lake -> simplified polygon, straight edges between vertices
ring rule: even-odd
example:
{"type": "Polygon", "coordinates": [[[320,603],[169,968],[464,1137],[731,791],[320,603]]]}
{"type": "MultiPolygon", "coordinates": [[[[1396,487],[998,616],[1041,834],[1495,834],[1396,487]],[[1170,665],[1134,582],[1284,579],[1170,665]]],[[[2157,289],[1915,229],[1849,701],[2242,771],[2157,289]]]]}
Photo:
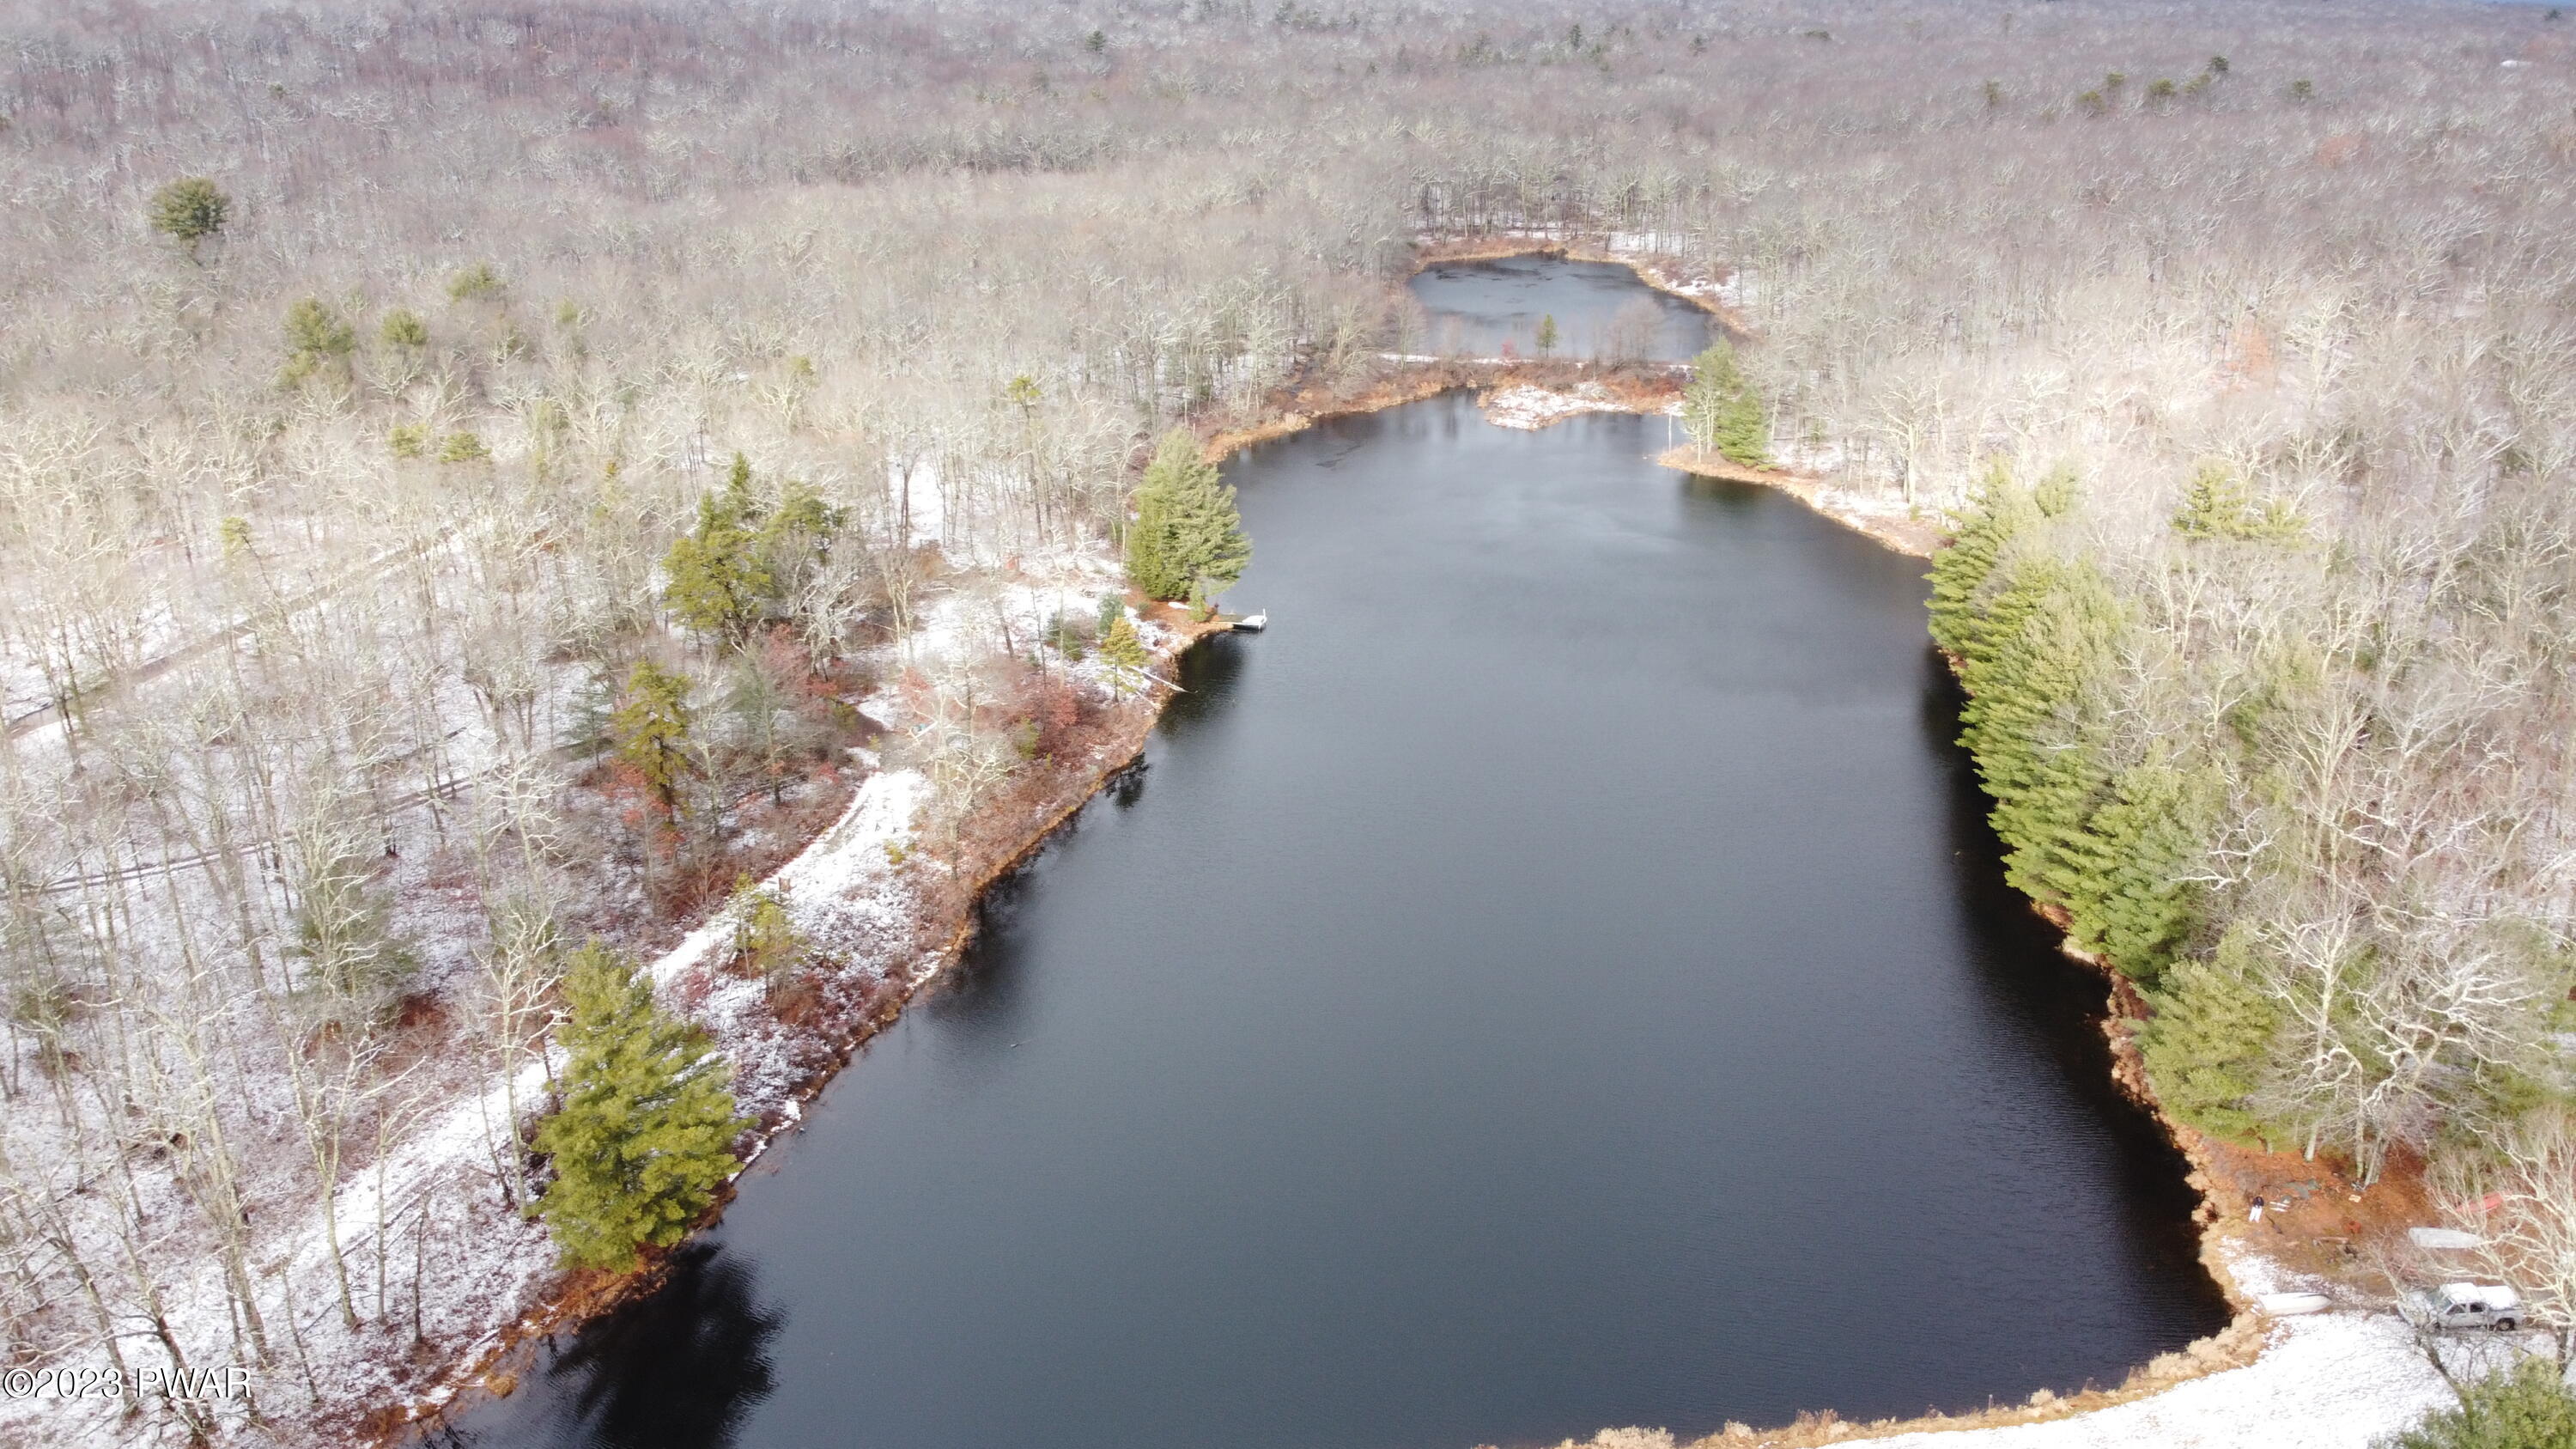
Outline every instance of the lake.
{"type": "MultiPolygon", "coordinates": [[[[2110,1083],[2097,1017],[2104,992],[2005,885],[1957,734],[1957,693],[1925,640],[1923,561],[1892,554],[1770,490],[1690,479],[1652,464],[1665,420],[1590,414],[1534,434],[1494,428],[1457,394],[1265,443],[1228,464],[1258,556],[1229,605],[1271,613],[1271,631],[1202,645],[1139,768],[991,900],[976,948],[829,1088],[658,1296],[545,1349],[514,1397],[462,1415],[443,1442],[552,1449],[875,1446],[891,1449],[1442,1449],[1546,1443],[1625,1423],[1700,1433],[1825,1407],[1867,1418],[2101,1384],[2226,1322],[2226,1307],[2198,1265],[2183,1164],[2110,1083]]],[[[1470,311],[1505,293],[1590,334],[1644,290],[1556,262],[1459,273],[1470,311]]]]}

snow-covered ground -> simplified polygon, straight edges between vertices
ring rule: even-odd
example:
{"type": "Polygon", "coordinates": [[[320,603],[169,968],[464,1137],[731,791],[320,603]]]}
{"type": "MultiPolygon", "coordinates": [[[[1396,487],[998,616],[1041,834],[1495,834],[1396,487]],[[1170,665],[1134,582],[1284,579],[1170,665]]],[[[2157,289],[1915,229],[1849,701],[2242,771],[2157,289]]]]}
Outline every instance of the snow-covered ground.
{"type": "Polygon", "coordinates": [[[2157,1449],[2359,1449],[2451,1400],[2451,1394],[2414,1346],[2410,1334],[2394,1315],[2341,1311],[2277,1320],[2261,1357],[2252,1365],[2217,1372],[2131,1402],[2039,1423],[1907,1434],[1858,1441],[1879,1449],[2157,1449]]]}
{"type": "Polygon", "coordinates": [[[1485,419],[1499,426],[1523,430],[1536,430],[1583,413],[1628,411],[1632,410],[1598,383],[1584,383],[1569,392],[1527,385],[1506,386],[1489,391],[1479,400],[1485,419]]]}
{"type": "MultiPolygon", "coordinates": [[[[510,1119],[544,1100],[561,1054],[528,1058],[510,1081],[493,1071],[414,1116],[388,1152],[341,1177],[329,1224],[318,1206],[260,1201],[253,1263],[272,1361],[250,1384],[264,1414],[288,1426],[321,1409],[361,1411],[407,1399],[415,1261],[419,1262],[417,1323],[444,1362],[470,1370],[537,1309],[554,1268],[554,1249],[543,1228],[502,1205],[499,1189],[510,1119]],[[348,1326],[339,1308],[331,1249],[334,1236],[349,1267],[360,1323],[348,1326]]],[[[940,866],[892,847],[908,845],[936,791],[929,772],[866,758],[869,774],[836,820],[768,879],[802,935],[829,955],[815,970],[851,992],[917,986],[939,962],[918,952],[916,873],[940,866]]],[[[889,646],[882,678],[921,682],[887,689],[866,705],[899,739],[927,725],[906,703],[934,700],[978,658],[1029,654],[1055,615],[1089,618],[1122,587],[1114,560],[1066,553],[927,590],[915,602],[914,628],[901,646],[889,646]]],[[[795,1098],[831,1047],[771,1013],[764,983],[720,969],[734,921],[722,910],[646,967],[663,1001],[705,1027],[731,1068],[739,1107],[782,1131],[801,1116],[795,1098]]],[[[113,1400],[0,1396],[0,1445],[74,1449],[180,1441],[181,1427],[158,1413],[127,1419],[113,1400]]],[[[248,1362],[218,1264],[211,1262],[164,1293],[161,1309],[193,1365],[216,1368],[248,1362]]],[[[1094,657],[1070,671],[1097,694],[1112,693],[1106,665],[1094,657]]],[[[1160,655],[1175,642],[1172,632],[1140,621],[1140,639],[1160,655]]],[[[887,751],[908,761],[931,757],[938,741],[921,738],[887,751]]],[[[216,1403],[210,1416],[232,1429],[246,1428],[239,1403],[216,1403]]],[[[155,1367],[157,1349],[128,1347],[131,1362],[155,1367]]],[[[285,1443],[324,1441],[289,1429],[285,1443]]],[[[425,954],[439,957],[444,941],[424,941],[425,954]]],[[[274,1443],[274,1431],[242,1437],[274,1443]]]]}
{"type": "MultiPolygon", "coordinates": [[[[2023,1422],[1909,1430],[1875,1435],[1857,1424],[1827,1429],[1824,1439],[1876,1449],[2361,1449],[2455,1400],[2401,1321],[2389,1313],[2349,1309],[2268,1320],[2264,1348],[2255,1362],[2178,1382],[2169,1388],[2112,1406],[2023,1422]]],[[[2446,1365],[2464,1379],[2499,1369],[2524,1352],[2548,1352],[2546,1334],[2525,1334],[2512,1339],[2477,1333],[2442,1340],[2446,1365]]],[[[2227,1250],[2228,1270],[2249,1299],[2331,1286],[2294,1275],[2256,1254],[2227,1250]]],[[[1682,1441],[1665,1429],[1607,1428],[1586,1441],[1565,1441],[1557,1449],[1674,1449],[1682,1441]]],[[[1757,1446],[1777,1436],[1738,1425],[1699,1444],[1757,1446]]]]}
{"type": "MultiPolygon", "coordinates": [[[[471,1216],[466,1231],[437,1232],[421,1287],[423,1324],[434,1337],[472,1325],[486,1329],[452,1357],[471,1364],[526,1310],[553,1267],[553,1248],[542,1226],[474,1200],[459,1201],[458,1180],[488,1171],[492,1145],[512,1114],[544,1099],[549,1063],[531,1060],[509,1084],[499,1081],[436,1114],[384,1160],[345,1179],[337,1201],[337,1232],[344,1254],[364,1265],[380,1237],[391,1242],[402,1275],[396,1301],[408,1301],[414,1219],[425,1202],[471,1216]]],[[[866,946],[905,938],[899,927],[912,901],[885,847],[908,838],[926,786],[918,772],[899,771],[874,775],[862,785],[838,821],[774,876],[802,930],[816,939],[861,946],[843,970],[920,972],[929,963],[868,960],[866,946]]],[[[399,1347],[378,1322],[347,1329],[320,1286],[332,1273],[324,1224],[318,1210],[299,1233],[267,1248],[265,1272],[317,1285],[290,1333],[274,1311],[268,1333],[300,1341],[293,1356],[308,1362],[334,1402],[362,1404],[399,1398],[401,1381],[387,1370],[399,1347]]],[[[733,1065],[736,1099],[749,1113],[784,1106],[795,1082],[779,1028],[758,1006],[760,983],[709,972],[713,983],[690,1014],[705,1026],[733,1065]]],[[[0,1406],[0,1442],[77,1446],[146,1443],[157,1423],[122,1422],[98,1400],[17,1399],[0,1406]]],[[[169,1316],[200,1362],[224,1363],[224,1286],[211,1266],[169,1296],[169,1316]]],[[[659,988],[705,963],[732,927],[721,913],[648,967],[659,988]]],[[[301,1408],[306,1395],[284,1383],[293,1369],[264,1373],[255,1388],[273,1413],[301,1408]]]]}

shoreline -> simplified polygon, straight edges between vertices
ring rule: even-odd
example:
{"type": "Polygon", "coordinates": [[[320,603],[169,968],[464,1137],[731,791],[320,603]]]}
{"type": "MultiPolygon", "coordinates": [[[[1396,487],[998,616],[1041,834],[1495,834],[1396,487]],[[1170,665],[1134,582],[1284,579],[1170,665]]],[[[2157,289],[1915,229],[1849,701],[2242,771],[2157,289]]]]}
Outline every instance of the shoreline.
{"type": "MultiPolygon", "coordinates": [[[[2144,1000],[2105,964],[2064,939],[2062,922],[2037,900],[2025,902],[2060,932],[2059,950],[2104,978],[2107,995],[2100,1027],[2109,1041],[2113,1083],[2155,1121],[2192,1170],[2185,1180],[2201,1198],[2200,1264],[2236,1312],[2225,1328],[2132,1370],[2120,1387],[2062,1395],[2042,1388],[2033,1402],[1955,1415],[1931,1415],[1853,1425],[1828,1408],[1776,1430],[1725,1431],[1693,1442],[1693,1449],[1800,1449],[1926,1432],[1948,1432],[2059,1421],[2149,1398],[2203,1377],[2256,1363],[2265,1349],[2269,1322],[2238,1274],[2218,1227],[2246,1205],[2214,1201],[2209,1147],[2201,1135],[2166,1114],[2148,1083],[2130,1028],[2143,1014],[2144,1000]]],[[[1897,553],[1930,559],[1943,535],[1927,521],[1867,512],[1836,503],[1823,479],[1782,470],[1752,470],[1685,443],[1655,455],[1655,462],[1679,472],[1780,489],[1812,510],[1897,553]]],[[[1355,398],[1215,435],[1204,455],[1217,462],[1246,447],[1294,434],[1331,418],[1385,411],[1461,388],[1486,391],[1512,382],[1501,367],[1480,363],[1487,376],[1453,377],[1436,364],[1412,370],[1355,398]]],[[[1417,252],[1415,273],[1444,262],[1498,259],[1513,256],[1555,256],[1624,266],[1649,285],[1691,302],[1738,336],[1748,335],[1716,302],[1671,283],[1642,260],[1557,241],[1498,238],[1417,252]]]]}
{"type": "Polygon", "coordinates": [[[1445,263],[1495,260],[1523,256],[1539,256],[1625,267],[1650,289],[1680,298],[1714,318],[1733,340],[1755,340],[1760,335],[1736,306],[1722,296],[1731,281],[1688,282],[1674,277],[1643,250],[1623,253],[1614,244],[1596,247],[1581,239],[1506,234],[1445,240],[1416,240],[1414,274],[1445,263]]]}
{"type": "MultiPolygon", "coordinates": [[[[383,1449],[419,1443],[456,1411],[515,1393],[529,1346],[558,1335],[579,1332],[601,1318],[646,1297],[663,1285],[671,1262],[698,1234],[718,1224],[752,1170],[802,1128],[805,1104],[816,1100],[927,990],[941,980],[971,946],[980,928],[986,891],[1025,866],[1115,780],[1137,766],[1174,690],[1154,682],[1118,704],[1109,736],[1091,762],[1067,772],[1034,806],[1034,820],[1006,838],[1010,848],[972,862],[971,878],[912,924],[938,938],[894,992],[845,1034],[829,1042],[830,1062],[788,1093],[784,1112],[754,1128],[753,1143],[706,1213],[674,1248],[650,1252],[641,1268],[615,1277],[558,1270],[554,1282],[522,1306],[518,1315],[472,1341],[416,1394],[362,1414],[351,1427],[360,1442],[383,1449]]],[[[1167,670],[1203,639],[1224,629],[1190,621],[1179,607],[1150,602],[1136,611],[1175,636],[1173,643],[1153,656],[1167,670]]],[[[766,879],[775,879],[825,846],[860,809],[856,794],[848,807],[766,879]]],[[[683,934],[683,941],[722,923],[722,910],[683,934]]],[[[320,1415],[313,1426],[327,1429],[334,1418],[320,1415]]],[[[1005,796],[987,810],[1015,803],[1005,796]]]]}
{"type": "MultiPolygon", "coordinates": [[[[2154,1121],[2188,1168],[2185,1182],[2198,1196],[2199,1262],[2236,1313],[2220,1330],[2133,1368],[2119,1386],[2061,1394],[2043,1387],[2026,1402],[1970,1412],[1853,1423],[1824,1408],[1774,1430],[1737,1425],[1689,1443],[1691,1449],[1820,1449],[1824,1445],[2061,1423],[2129,1405],[2150,1403],[2168,1393],[2226,1372],[2257,1367],[2293,1336],[2259,1302],[2284,1273],[2313,1278],[2246,1242],[2238,1227],[2254,1197],[2280,1198],[2246,1189],[2242,1151],[2211,1139],[2168,1114],[2152,1090],[2133,1033],[2148,1011],[2135,987],[2103,961],[2065,939],[2063,914],[2026,897],[2027,906],[2059,931],[2059,951],[2101,977],[2106,995],[2099,1026],[2107,1041],[2113,1085],[2154,1121]]],[[[1944,536],[1936,524],[1915,515],[1865,507],[1815,474],[1746,468],[1687,444],[1657,453],[1655,462],[1683,473],[1781,489],[1812,510],[1897,553],[1930,559],[1944,536]]],[[[1651,288],[1688,300],[1740,340],[1754,336],[1738,314],[1704,290],[1675,282],[1649,259],[1562,240],[1506,236],[1417,246],[1415,273],[1443,263],[1544,255],[1623,266],[1651,288]]],[[[1468,386],[1484,397],[1502,386],[1537,386],[1523,370],[1486,364],[1486,375],[1419,385],[1384,386],[1348,402],[1221,435],[1208,447],[1211,460],[1338,416],[1380,411],[1468,386]]],[[[2312,1184],[2320,1179],[2357,1204],[2365,1195],[2326,1163],[2304,1163],[2289,1173],[2276,1164],[2255,1164],[2263,1187],[2290,1177],[2312,1184]]],[[[1647,412],[1638,407],[1593,407],[1586,410],[1647,412]]],[[[1531,425],[1546,427],[1571,411],[1531,425]]]]}
{"type": "MultiPolygon", "coordinates": [[[[2191,1170],[2186,1181],[2200,1197],[2200,1263],[2237,1312],[2222,1330],[2133,1369],[2119,1387],[2060,1395],[2042,1388],[2028,1402],[1967,1413],[1853,1424],[1824,1409],[1772,1430],[1735,1425],[1690,1443],[1710,1449],[1800,1449],[1913,1435],[2059,1423],[2126,1405],[2143,1403],[2218,1374],[2259,1364],[2285,1338],[2248,1281],[2277,1267],[2226,1229],[2246,1208],[2246,1193],[2232,1190],[2219,1147],[2165,1113],[2147,1083],[2132,1033],[2145,1005],[2123,978],[2061,938],[2060,950],[2104,977],[2107,994],[2102,1021],[2116,1086],[2155,1120],[2191,1170]]],[[[975,866],[971,881],[920,924],[944,937],[900,991],[833,1049],[833,1062],[790,1095],[792,1105],[812,1101],[972,945],[985,891],[1024,866],[1108,785],[1139,761],[1173,691],[1156,684],[1126,703],[1100,763],[1072,773],[1047,796],[1012,848],[975,866]]],[[[569,1275],[469,1347],[420,1394],[365,1416],[358,1428],[367,1443],[386,1446],[410,1443],[459,1408],[514,1392],[519,1377],[512,1366],[536,1340],[575,1331],[660,1286],[670,1254],[606,1283],[569,1275]]],[[[1281,388],[1264,420],[1208,433],[1202,453],[1211,462],[1333,419],[1379,412],[1466,388],[1484,400],[1503,387],[1553,388],[1533,374],[1582,369],[1580,365],[1410,360],[1349,398],[1281,388]]],[[[1684,444],[1655,455],[1653,461],[1681,473],[1781,489],[1815,512],[1895,552],[1929,559],[1943,535],[1926,519],[1864,506],[1812,473],[1744,468],[1684,444]]],[[[1540,255],[1622,266],[1652,288],[1692,303],[1738,340],[1756,335],[1710,288],[1677,282],[1646,258],[1553,238],[1496,237],[1417,245],[1414,272],[1445,263],[1540,255]]],[[[754,1147],[698,1228],[720,1220],[743,1176],[802,1123],[794,1106],[777,1121],[762,1125],[754,1147]]],[[[1162,662],[1175,662],[1214,628],[1158,619],[1179,635],[1162,662]]],[[[1661,408],[1616,404],[1586,409],[1650,415],[1661,408]]],[[[798,849],[799,860],[835,833],[837,822],[798,849]]],[[[2062,928],[2042,902],[2030,907],[2062,928]]],[[[1139,612],[1177,614],[1165,605],[1139,612]]]]}

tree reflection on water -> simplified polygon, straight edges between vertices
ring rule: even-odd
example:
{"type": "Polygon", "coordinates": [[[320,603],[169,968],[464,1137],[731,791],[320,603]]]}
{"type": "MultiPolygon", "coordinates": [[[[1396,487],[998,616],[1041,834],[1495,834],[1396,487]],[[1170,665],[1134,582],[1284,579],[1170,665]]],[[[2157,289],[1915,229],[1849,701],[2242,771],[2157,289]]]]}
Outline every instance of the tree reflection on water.
{"type": "Polygon", "coordinates": [[[759,1303],[750,1262],[702,1239],[678,1252],[665,1283],[650,1298],[591,1325],[535,1370],[542,1388],[467,1414],[426,1442],[441,1449],[495,1449],[529,1443],[582,1446],[586,1449],[722,1449],[731,1444],[749,1411],[775,1387],[768,1349],[786,1316],[759,1303]]]}

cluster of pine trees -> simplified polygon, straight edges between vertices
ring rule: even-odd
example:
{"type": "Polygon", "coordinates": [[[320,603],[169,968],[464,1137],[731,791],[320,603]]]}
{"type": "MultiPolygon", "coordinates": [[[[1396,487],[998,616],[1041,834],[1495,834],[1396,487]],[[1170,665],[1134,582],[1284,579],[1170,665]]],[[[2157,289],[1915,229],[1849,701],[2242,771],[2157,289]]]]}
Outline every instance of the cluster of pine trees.
{"type": "MultiPolygon", "coordinates": [[[[2159,1099],[2182,1120],[2224,1136],[2316,1147],[2337,1137],[2371,1171],[2389,1139],[2328,1090],[2340,1077],[2385,1100],[2407,1091],[2471,1120],[2507,1117],[2546,1094],[2546,1046],[2515,1039],[2494,1012],[2420,1010],[2403,1034],[2381,1024],[2392,1003],[2456,993],[2500,1002],[2567,974],[2567,962],[2529,934],[2491,933],[2480,973],[2443,976],[2357,934],[2329,936],[2290,909],[2336,861],[2301,840],[2350,828],[2343,820],[2310,821],[2307,833],[2270,821],[2299,791],[2313,754],[2276,720],[2330,671],[2379,667],[2366,649],[2341,660],[2290,647],[2259,677],[2237,681],[2213,729],[2158,730],[2137,694],[2155,659],[2171,664],[2171,634],[2139,615],[2154,597],[2134,579],[2112,581],[2086,545],[2077,476],[2063,468],[2026,487],[1998,466],[1954,519],[1955,536],[1933,563],[1930,629],[1966,687],[1962,739],[1987,790],[2011,885],[2064,913],[2070,938],[2138,983],[2153,1010],[2139,1042],[2159,1099]]],[[[2260,567],[2268,554],[2300,549],[2309,525],[2286,501],[2260,498],[2234,470],[2214,462],[2196,469],[2167,525],[2173,540],[2161,577],[2176,595],[2209,573],[2260,567]]]]}
{"type": "Polygon", "coordinates": [[[2071,939],[2140,983],[2158,1010],[2142,1044],[2162,1100],[2186,1121],[2235,1136],[2261,1127],[2247,1105],[2272,1034],[2273,1016],[2245,979],[2244,945],[2216,933],[2217,906],[2201,888],[2224,787],[2211,764],[2156,750],[2123,765],[2115,762],[2111,723],[2123,632],[2136,627],[2111,586],[2093,564],[2035,545],[2034,536],[2066,519],[2079,505],[2077,478],[2063,468],[2026,488],[1998,467],[1956,521],[1956,535],[1932,567],[1931,631],[1967,688],[1962,738],[1993,801],[1992,824],[2006,847],[2006,877],[2017,890],[2064,910],[2071,939]]]}
{"type": "Polygon", "coordinates": [[[757,624],[774,616],[828,556],[833,538],[844,522],[840,512],[809,487],[793,479],[784,481],[774,502],[758,496],[748,458],[736,452],[723,490],[701,496],[694,528],[675,539],[663,560],[666,603],[687,628],[731,644],[740,644],[757,624]]]}
{"type": "Polygon", "coordinates": [[[1770,419],[1759,393],[1742,371],[1732,345],[1720,339],[1694,359],[1692,377],[1684,392],[1684,424],[1693,442],[1743,467],[1769,468],[1770,419]]]}

